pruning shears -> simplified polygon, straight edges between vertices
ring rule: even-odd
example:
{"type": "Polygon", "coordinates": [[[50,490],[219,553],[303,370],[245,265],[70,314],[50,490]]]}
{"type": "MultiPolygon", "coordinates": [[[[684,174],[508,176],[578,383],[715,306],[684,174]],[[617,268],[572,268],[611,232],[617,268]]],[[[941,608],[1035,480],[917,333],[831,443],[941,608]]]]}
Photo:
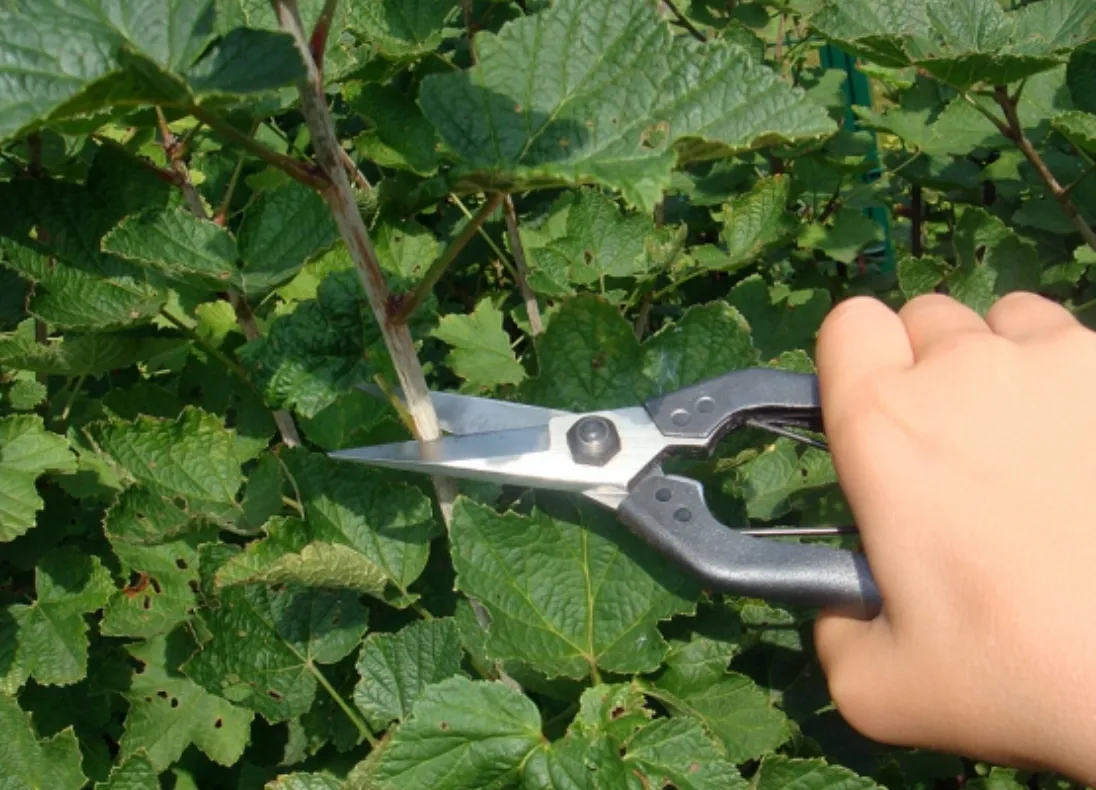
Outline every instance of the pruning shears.
{"type": "Polygon", "coordinates": [[[802,432],[823,433],[818,379],[812,375],[765,368],[750,368],[727,373],[629,407],[581,413],[443,392],[430,393],[445,436],[429,442],[412,441],[355,448],[333,452],[333,457],[382,467],[510,485],[575,492],[615,512],[624,525],[711,590],[779,602],[832,609],[863,618],[873,617],[881,610],[881,597],[863,554],[823,545],[772,541],[771,536],[802,536],[834,530],[809,528],[737,529],[722,525],[706,506],[702,484],[692,479],[663,473],[661,461],[678,450],[711,450],[729,432],[746,427],[758,428],[824,448],[826,443],[802,432]]]}

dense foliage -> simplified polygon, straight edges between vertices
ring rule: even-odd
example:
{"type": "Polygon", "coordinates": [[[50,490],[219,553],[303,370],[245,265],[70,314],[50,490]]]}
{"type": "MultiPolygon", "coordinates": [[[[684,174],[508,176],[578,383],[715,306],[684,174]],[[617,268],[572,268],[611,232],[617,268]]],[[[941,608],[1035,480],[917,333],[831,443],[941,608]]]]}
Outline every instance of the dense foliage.
{"type": "MultiPolygon", "coordinates": [[[[852,293],[873,293],[896,305],[918,293],[943,290],[982,311],[1010,289],[1039,289],[1087,318],[1095,296],[1096,2],[1086,0],[343,0],[233,0],[0,0],[0,786],[7,788],[537,789],[1066,787],[1064,780],[864,741],[834,711],[811,647],[811,613],[708,593],[633,538],[611,515],[573,497],[463,483],[455,500],[427,479],[330,460],[328,450],[430,434],[429,415],[411,414],[393,394],[400,382],[571,409],[620,406],[744,365],[812,370],[813,337],[829,307],[852,293]],[[402,336],[411,355],[388,350],[402,336]]],[[[712,458],[680,461],[725,523],[846,524],[850,518],[826,453],[758,434],[729,439],[712,458]]]]}

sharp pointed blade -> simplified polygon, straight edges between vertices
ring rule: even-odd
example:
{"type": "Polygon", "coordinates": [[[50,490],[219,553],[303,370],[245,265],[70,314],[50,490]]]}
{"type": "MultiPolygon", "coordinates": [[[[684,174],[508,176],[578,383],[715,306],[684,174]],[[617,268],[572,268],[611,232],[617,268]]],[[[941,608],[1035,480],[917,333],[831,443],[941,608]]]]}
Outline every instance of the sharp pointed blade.
{"type": "Polygon", "coordinates": [[[605,497],[609,508],[635,477],[657,460],[669,444],[643,408],[638,407],[604,413],[612,418],[620,434],[621,450],[601,466],[577,463],[573,458],[568,443],[567,432],[582,415],[569,415],[553,418],[548,426],[442,438],[432,442],[407,442],[350,449],[331,453],[334,458],[407,471],[508,484],[566,491],[593,492],[605,497]]]}
{"type": "MultiPolygon", "coordinates": [[[[552,418],[569,414],[565,411],[446,392],[431,391],[430,395],[441,426],[445,432],[457,435],[463,435],[546,426],[552,418]]],[[[385,398],[383,391],[374,384],[362,385],[362,390],[376,397],[385,398]]],[[[398,397],[405,403],[402,391],[396,390],[398,397]]]]}

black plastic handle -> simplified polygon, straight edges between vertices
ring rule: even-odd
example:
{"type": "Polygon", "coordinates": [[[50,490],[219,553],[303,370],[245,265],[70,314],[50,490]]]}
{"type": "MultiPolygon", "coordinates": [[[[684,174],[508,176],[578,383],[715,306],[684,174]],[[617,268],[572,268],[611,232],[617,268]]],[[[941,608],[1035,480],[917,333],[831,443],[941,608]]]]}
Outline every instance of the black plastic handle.
{"type": "Polygon", "coordinates": [[[749,418],[774,419],[818,430],[822,428],[821,405],[817,376],[767,368],[750,368],[731,372],[648,401],[643,405],[664,436],[688,438],[717,438],[723,433],[741,425],[749,418]]]}
{"type": "Polygon", "coordinates": [[[882,600],[864,555],[823,546],[774,542],[769,539],[743,535],[717,521],[706,506],[701,485],[692,479],[656,474],[641,480],[619,506],[618,517],[632,531],[715,591],[770,600],[775,602],[823,608],[870,620],[881,611],[882,600]]]}

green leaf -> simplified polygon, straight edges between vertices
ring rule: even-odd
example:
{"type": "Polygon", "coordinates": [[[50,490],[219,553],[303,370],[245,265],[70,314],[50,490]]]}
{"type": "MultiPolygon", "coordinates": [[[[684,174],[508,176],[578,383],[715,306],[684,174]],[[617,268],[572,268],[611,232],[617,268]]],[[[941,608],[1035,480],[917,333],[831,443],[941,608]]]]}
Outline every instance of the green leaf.
{"type": "Polygon", "coordinates": [[[839,211],[834,219],[833,225],[828,227],[817,224],[806,225],[799,238],[800,247],[819,250],[830,258],[848,264],[852,263],[865,248],[883,242],[884,234],[882,226],[856,209],[846,208],[839,211]]]}
{"type": "Polygon", "coordinates": [[[1051,122],[1053,128],[1064,136],[1073,144],[1091,153],[1096,155],[1096,115],[1090,113],[1078,111],[1068,111],[1054,117],[1051,122]]]}
{"type": "Polygon", "coordinates": [[[901,0],[830,0],[825,8],[811,18],[811,25],[826,39],[879,64],[892,67],[915,66],[961,91],[979,83],[1010,84],[1063,63],[1073,48],[1096,36],[1096,11],[1084,0],[1046,0],[1008,14],[996,0],[928,0],[912,3],[901,0]]]}
{"type": "Polygon", "coordinates": [[[24,134],[44,122],[93,112],[109,106],[145,103],[191,103],[201,96],[228,96],[265,92],[294,82],[304,75],[304,64],[289,35],[271,31],[235,30],[219,40],[214,40],[212,0],[162,3],[151,9],[138,0],[111,2],[104,0],[33,0],[0,10],[0,48],[15,53],[0,66],[0,116],[0,141],[24,134]]]}
{"type": "Polygon", "coordinates": [[[512,513],[501,514],[460,497],[454,507],[450,533],[458,589],[484,604],[492,618],[486,649],[496,659],[523,661],[550,676],[582,678],[599,670],[615,672],[642,672],[656,669],[668,647],[656,628],[661,620],[693,610],[695,593],[692,583],[610,517],[584,510],[574,522],[555,518],[537,509],[528,517],[512,513]]]}
{"type": "Polygon", "coordinates": [[[700,722],[692,719],[651,719],[653,712],[645,708],[643,695],[636,686],[620,684],[615,686],[594,686],[582,694],[580,711],[571,725],[565,738],[533,753],[526,764],[523,788],[553,790],[560,787],[631,787],[631,780],[638,780],[638,787],[675,787],[681,790],[744,790],[748,785],[704,731],[700,722]]]}
{"type": "MultiPolygon", "coordinates": [[[[406,170],[425,177],[436,173],[441,163],[437,133],[413,98],[406,93],[389,86],[373,83],[366,83],[346,88],[343,93],[354,111],[366,121],[368,128],[354,139],[355,149],[380,167],[406,170]]],[[[389,3],[387,8],[394,9],[389,3]]]]}
{"type": "Polygon", "coordinates": [[[948,273],[950,267],[941,259],[931,256],[925,256],[918,258],[909,255],[901,257],[897,263],[897,271],[900,289],[904,297],[909,300],[919,295],[930,293],[944,280],[948,273]]]}
{"type": "Polygon", "coordinates": [[[155,771],[162,772],[177,761],[192,743],[216,764],[232,765],[241,757],[248,742],[252,713],[202,689],[179,671],[180,664],[195,648],[185,629],[178,629],[169,634],[160,635],[126,648],[137,664],[124,694],[130,705],[119,747],[122,760],[144,753],[155,771]]]}
{"type": "Polygon", "coordinates": [[[677,716],[690,716],[699,719],[708,731],[722,743],[727,759],[736,764],[758,757],[779,747],[790,736],[789,723],[782,712],[773,707],[766,693],[745,675],[725,671],[734,646],[698,637],[692,642],[676,645],[666,658],[664,669],[651,681],[647,691],[666,705],[677,716]]]}
{"type": "Polygon", "coordinates": [[[96,783],[95,790],[160,790],[161,786],[157,772],[143,752],[139,752],[120,763],[113,768],[107,781],[96,783]]]}
{"type": "Polygon", "coordinates": [[[412,602],[407,589],[425,569],[429,551],[429,541],[441,532],[441,527],[435,520],[429,500],[420,489],[404,483],[394,484],[363,465],[331,459],[322,455],[297,451],[286,456],[285,461],[299,488],[309,530],[300,530],[310,540],[349,548],[361,556],[355,559],[355,571],[348,579],[352,584],[357,574],[373,576],[378,569],[386,582],[385,600],[392,604],[402,606],[412,602]]]}
{"type": "Polygon", "coordinates": [[[30,715],[22,710],[15,698],[0,694],[0,774],[4,779],[5,790],[36,790],[43,787],[52,790],[81,790],[88,780],[82,772],[80,747],[73,729],[68,727],[47,740],[40,740],[30,715]]]}
{"type": "Polygon", "coordinates": [[[49,394],[47,386],[32,378],[17,378],[11,385],[7,392],[7,398],[13,410],[20,411],[32,411],[45,401],[49,394]]]}
{"type": "Polygon", "coordinates": [[[53,551],[42,558],[35,571],[35,600],[29,604],[13,604],[0,611],[0,693],[15,693],[31,676],[40,685],[72,685],[87,676],[88,644],[88,625],[83,615],[99,610],[107,601],[114,588],[110,576],[97,557],[67,547],[53,551]]]}
{"type": "Polygon", "coordinates": [[[304,264],[330,248],[340,238],[332,213],[317,191],[291,180],[280,187],[260,193],[247,209],[239,231],[239,250],[243,263],[241,277],[243,291],[249,296],[260,296],[292,279],[304,264]]]}
{"type": "Polygon", "coordinates": [[[519,692],[500,682],[473,681],[458,675],[427,687],[416,704],[411,717],[397,730],[377,761],[372,777],[379,788],[406,790],[455,790],[459,788],[502,787],[515,783],[525,759],[542,744],[541,718],[534,703],[519,692]]]}
{"type": "Polygon", "coordinates": [[[1089,113],[1096,113],[1096,41],[1078,48],[1071,55],[1067,68],[1067,83],[1070,94],[1077,109],[1089,113]]]}
{"type": "Polygon", "coordinates": [[[780,175],[758,180],[749,191],[733,198],[716,218],[724,223],[719,235],[726,253],[726,259],[721,262],[718,268],[727,271],[734,271],[757,258],[767,246],[786,238],[795,228],[793,215],[787,211],[789,179],[780,175]]]}
{"type": "Polygon", "coordinates": [[[554,315],[547,331],[538,340],[539,376],[529,382],[530,399],[540,405],[579,411],[601,408],[614,408],[634,405],[646,392],[649,386],[644,379],[639,344],[631,326],[610,304],[593,295],[581,295],[570,300],[554,315]]]}
{"type": "Polygon", "coordinates": [[[476,37],[477,64],[467,72],[429,75],[421,84],[419,102],[472,181],[514,191],[532,187],[596,182],[622,191],[627,199],[649,214],[670,182],[671,171],[677,161],[722,156],[785,141],[818,139],[837,129],[822,107],[809,101],[739,45],[723,39],[701,44],[688,37],[674,37],[668,23],[647,0],[563,0],[540,12],[506,23],[497,34],[482,30],[476,37]]]}
{"type": "Polygon", "coordinates": [[[99,250],[101,237],[129,213],[167,204],[168,186],[115,151],[103,149],[97,155],[85,184],[47,180],[0,183],[0,250],[2,263],[35,284],[28,311],[54,328],[83,329],[115,328],[148,320],[160,310],[168,298],[165,290],[147,269],[99,250]],[[31,226],[38,227],[35,239],[29,236],[31,226]]]}
{"type": "Polygon", "coordinates": [[[50,338],[44,345],[35,340],[32,323],[26,323],[13,333],[0,335],[0,365],[11,368],[71,377],[98,376],[111,371],[125,368],[179,350],[187,341],[143,331],[108,333],[67,333],[63,336],[50,338]]]}
{"type": "Polygon", "coordinates": [[[645,274],[652,267],[646,244],[655,230],[651,217],[634,212],[626,212],[608,195],[592,188],[564,194],[552,207],[552,215],[545,219],[543,231],[523,232],[522,236],[530,268],[529,282],[533,289],[547,294],[574,293],[574,287],[597,283],[606,277],[636,277],[645,274]]]}
{"type": "Polygon", "coordinates": [[[771,520],[781,517],[802,506],[802,495],[818,489],[825,489],[837,482],[830,455],[824,451],[809,447],[800,457],[793,441],[781,438],[764,449],[755,459],[736,469],[742,493],[747,505],[747,514],[750,519],[771,520]]]}
{"type": "Polygon", "coordinates": [[[714,302],[710,304],[690,307],[677,322],[668,324],[643,344],[644,375],[651,381],[656,393],[669,392],[730,371],[752,366],[759,362],[758,354],[752,343],[749,326],[739,311],[723,302],[714,302]]]}
{"type": "Polygon", "coordinates": [[[295,773],[280,776],[265,785],[263,790],[341,790],[345,786],[336,778],[316,773],[295,773]]]}
{"type": "Polygon", "coordinates": [[[728,296],[728,300],[746,319],[751,329],[754,342],[764,360],[774,358],[787,351],[813,348],[815,336],[823,318],[830,311],[831,299],[827,291],[819,289],[793,290],[786,285],[768,286],[760,275],[751,275],[737,284],[728,296]]]}
{"type": "Polygon", "coordinates": [[[463,652],[455,622],[450,618],[415,622],[392,634],[371,634],[364,642],[357,661],[357,668],[360,678],[354,690],[354,702],[365,714],[374,731],[383,731],[393,721],[401,722],[409,716],[426,689],[434,684],[460,673],[463,652]]]}
{"type": "MultiPolygon", "coordinates": [[[[311,418],[342,395],[370,379],[375,372],[390,373],[391,361],[355,271],[337,271],[326,278],[320,286],[316,299],[300,303],[291,314],[276,318],[262,337],[241,347],[237,353],[254,372],[256,381],[271,405],[293,409],[303,417],[311,418]]],[[[432,319],[432,310],[427,306],[418,311],[412,323],[412,335],[421,335],[432,319]]]]}
{"type": "Polygon", "coordinates": [[[948,281],[950,295],[984,315],[998,298],[1012,291],[1021,290],[1036,291],[1039,286],[1039,269],[1031,264],[1038,259],[1038,253],[1034,245],[1020,237],[1000,219],[977,207],[967,207],[956,228],[954,245],[958,268],[948,281]]]}
{"type": "MultiPolygon", "coordinates": [[[[321,674],[320,664],[334,664],[351,653],[365,631],[368,613],[354,594],[293,586],[273,588],[262,585],[222,587],[199,613],[208,637],[198,652],[181,666],[185,675],[212,693],[261,714],[272,723],[285,721],[306,713],[312,706],[321,674]]],[[[204,592],[211,597],[212,578],[221,564],[239,551],[226,544],[203,546],[201,560],[204,592]]]]}
{"type": "Polygon", "coordinates": [[[198,544],[216,539],[216,532],[205,531],[153,546],[116,540],[111,543],[121,563],[122,571],[130,576],[129,586],[115,592],[105,606],[99,631],[106,636],[149,637],[169,632],[191,615],[197,605],[198,544]]]}
{"type": "Polygon", "coordinates": [[[865,777],[858,776],[852,771],[842,766],[828,765],[823,759],[797,759],[780,756],[770,756],[763,761],[751,785],[758,790],[879,790],[882,786],[865,777]]]}
{"type": "Polygon", "coordinates": [[[430,230],[413,220],[388,220],[379,222],[377,227],[372,231],[378,258],[381,265],[385,270],[408,282],[418,282],[441,253],[442,249],[438,240],[430,230]]]}
{"type": "Polygon", "coordinates": [[[188,405],[175,420],[141,417],[131,422],[116,420],[96,423],[88,427],[101,449],[136,480],[147,486],[154,492],[167,496],[179,495],[209,502],[233,503],[243,480],[234,431],[224,428],[223,419],[188,405]]]}
{"type": "Polygon", "coordinates": [[[227,231],[213,221],[196,217],[187,207],[177,207],[161,212],[147,212],[127,217],[101,240],[101,248],[105,252],[155,268],[174,278],[203,286],[209,295],[230,287],[241,288],[241,278],[236,262],[239,255],[235,238],[227,231]]]}
{"type": "Polygon", "coordinates": [[[639,730],[626,744],[627,753],[622,760],[625,768],[644,777],[646,785],[652,787],[666,787],[671,784],[681,790],[733,790],[737,788],[745,789],[747,785],[734,767],[705,733],[700,722],[686,719],[660,719],[639,730]]]}
{"type": "Polygon", "coordinates": [[[445,40],[460,33],[458,7],[456,0],[404,0],[394,3],[383,0],[365,0],[357,7],[357,17],[353,23],[376,50],[386,57],[395,60],[415,60],[432,52],[445,40]]]}
{"type": "Polygon", "coordinates": [[[308,525],[296,519],[274,518],[265,526],[266,538],[250,542],[243,552],[226,562],[217,573],[216,582],[218,586],[261,583],[268,584],[295,584],[315,587],[353,590],[382,598],[388,579],[385,571],[355,549],[342,544],[312,540],[308,525]]]}
{"type": "Polygon", "coordinates": [[[446,357],[446,364],[471,387],[489,389],[508,384],[519,384],[525,377],[525,371],[515,357],[510,344],[510,337],[503,328],[503,313],[496,308],[490,297],[484,297],[477,304],[472,313],[463,315],[454,313],[441,317],[433,335],[453,348],[446,357]]]}
{"type": "Polygon", "coordinates": [[[45,430],[44,423],[38,415],[14,415],[0,418],[0,543],[8,542],[25,533],[34,526],[36,514],[42,509],[44,503],[36,488],[36,482],[41,475],[50,471],[67,472],[76,470],[75,458],[66,438],[45,430]]]}

